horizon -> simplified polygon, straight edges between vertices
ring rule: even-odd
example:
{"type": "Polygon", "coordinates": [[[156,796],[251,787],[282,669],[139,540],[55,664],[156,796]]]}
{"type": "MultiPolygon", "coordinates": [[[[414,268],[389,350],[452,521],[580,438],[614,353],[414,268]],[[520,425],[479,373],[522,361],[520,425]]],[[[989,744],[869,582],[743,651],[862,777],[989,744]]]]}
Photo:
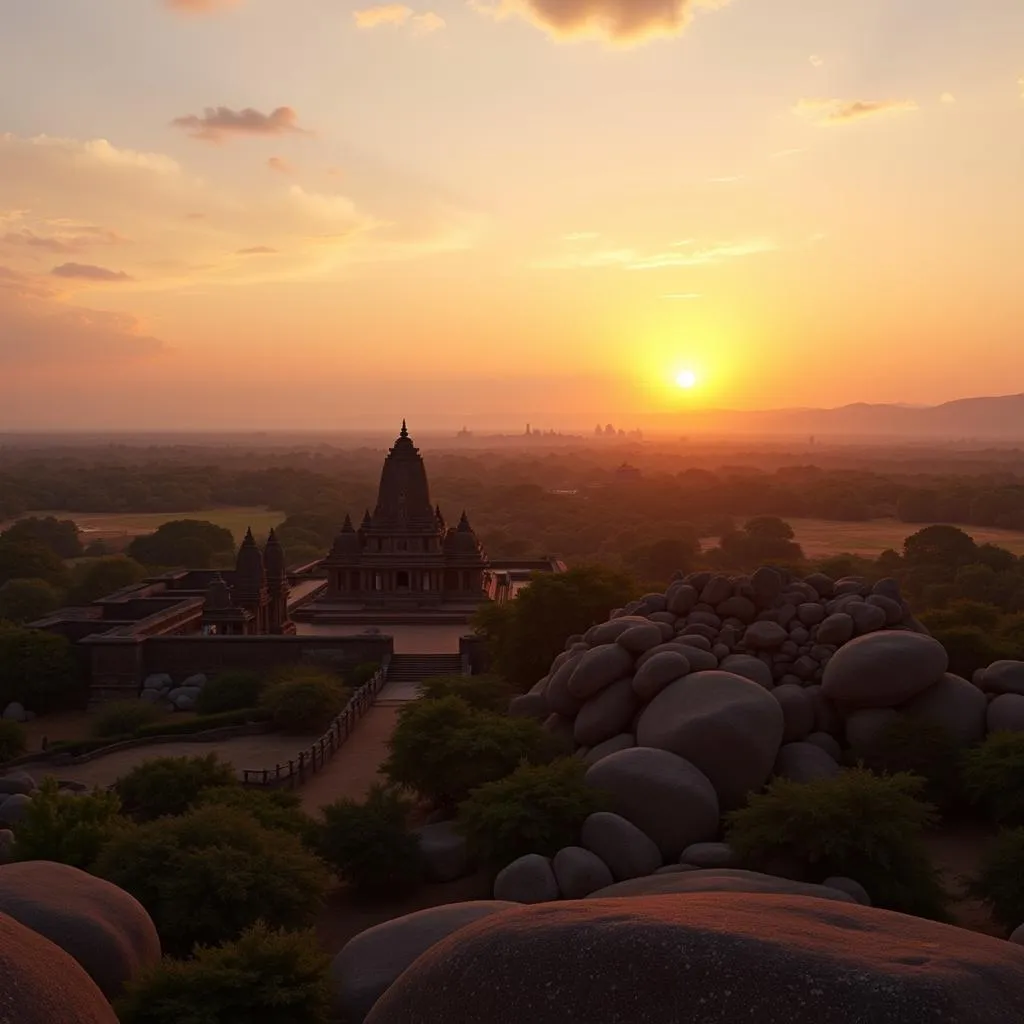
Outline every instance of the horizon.
{"type": "Polygon", "coordinates": [[[431,430],[588,429],[596,422],[670,433],[695,429],[700,418],[841,409],[854,405],[925,407],[1024,387],[1018,240],[1024,232],[1024,152],[1017,143],[1024,109],[1024,6],[1009,0],[989,0],[984,18],[952,0],[817,6],[793,0],[670,0],[654,5],[632,0],[431,0],[295,0],[283,35],[279,0],[96,0],[87,6],[42,0],[10,9],[0,43],[0,91],[20,99],[0,117],[0,432],[382,430],[405,413],[431,430]]]}

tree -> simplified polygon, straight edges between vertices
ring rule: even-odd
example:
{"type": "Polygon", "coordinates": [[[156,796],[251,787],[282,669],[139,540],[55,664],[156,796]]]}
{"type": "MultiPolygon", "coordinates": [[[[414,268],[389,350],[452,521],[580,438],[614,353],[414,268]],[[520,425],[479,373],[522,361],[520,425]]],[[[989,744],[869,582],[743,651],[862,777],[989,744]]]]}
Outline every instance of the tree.
{"type": "Polygon", "coordinates": [[[219,760],[215,753],[203,757],[169,757],[149,759],[138,765],[115,783],[115,788],[127,813],[137,821],[144,822],[170,815],[185,814],[204,790],[230,785],[237,785],[236,773],[231,764],[219,760]]]}
{"type": "Polygon", "coordinates": [[[687,572],[691,569],[700,550],[700,542],[693,527],[681,531],[681,536],[663,539],[650,544],[636,547],[626,553],[624,561],[629,571],[642,581],[666,586],[676,571],[687,572]]]}
{"type": "Polygon", "coordinates": [[[320,829],[318,848],[321,856],[343,879],[364,895],[400,895],[415,889],[423,879],[423,862],[418,838],[410,832],[407,822],[412,805],[394,790],[376,784],[362,803],[344,798],[322,808],[324,822],[320,829]]]}
{"type": "Polygon", "coordinates": [[[232,670],[223,673],[208,681],[198,697],[196,708],[199,713],[205,715],[252,708],[256,707],[267,684],[266,678],[258,673],[242,670],[232,670]]]}
{"type": "Polygon", "coordinates": [[[936,521],[939,517],[939,495],[934,490],[917,488],[905,491],[899,498],[897,502],[897,516],[902,522],[911,523],[928,523],[936,521]]]}
{"type": "Polygon", "coordinates": [[[117,1006],[118,1020],[125,1024],[252,1024],[255,1020],[263,1024],[327,1024],[331,1019],[331,994],[327,971],[329,962],[312,930],[300,932],[275,931],[261,922],[243,931],[237,940],[214,947],[199,947],[188,961],[166,958],[129,984],[117,1006]]]}
{"type": "Polygon", "coordinates": [[[142,727],[154,724],[166,718],[166,713],[154,704],[137,699],[115,702],[104,706],[92,724],[91,731],[93,736],[97,738],[121,737],[134,733],[142,727]]]}
{"type": "Polygon", "coordinates": [[[83,605],[107,596],[123,588],[139,582],[146,576],[146,569],[139,562],[125,556],[114,556],[76,565],[72,573],[72,580],[68,598],[71,604],[83,605]]]}
{"type": "Polygon", "coordinates": [[[74,708],[84,701],[86,692],[71,652],[71,645],[63,636],[38,630],[0,624],[0,707],[14,700],[38,714],[74,708]]]}
{"type": "Polygon", "coordinates": [[[22,624],[32,622],[42,618],[57,609],[61,603],[60,592],[49,583],[41,579],[10,579],[0,587],[0,621],[8,621],[15,624],[22,624]]]}
{"type": "Polygon", "coordinates": [[[946,525],[929,526],[906,538],[904,545],[904,556],[909,566],[934,565],[948,567],[952,569],[968,564],[976,559],[977,548],[973,539],[965,532],[957,527],[946,525]]]}
{"type": "Polygon", "coordinates": [[[14,579],[40,579],[59,589],[67,587],[69,573],[63,560],[47,547],[35,541],[23,541],[0,538],[0,585],[14,579]]]}
{"type": "Polygon", "coordinates": [[[220,806],[208,806],[179,817],[167,817],[128,828],[115,837],[101,853],[93,872],[126,890],[140,902],[153,919],[165,950],[174,955],[188,954],[196,943],[213,944],[238,938],[244,930],[261,921],[274,928],[302,928],[312,922],[326,888],[327,878],[322,863],[303,848],[299,840],[282,832],[266,830],[244,812],[220,806]]]}
{"type": "Polygon", "coordinates": [[[81,556],[82,551],[77,524],[70,520],[59,520],[51,515],[46,517],[31,517],[20,519],[0,534],[0,540],[7,540],[13,543],[34,543],[49,549],[60,559],[73,559],[81,556]]]}
{"type": "Polygon", "coordinates": [[[992,848],[985,855],[978,875],[971,882],[970,893],[988,903],[992,910],[993,917],[1009,931],[1017,928],[1024,918],[1024,828],[1001,830],[992,848]]]}
{"type": "Polygon", "coordinates": [[[561,652],[568,636],[584,632],[591,626],[606,620],[612,610],[625,604],[635,595],[635,586],[627,576],[599,567],[579,567],[560,574],[537,574],[512,602],[483,605],[474,621],[474,628],[487,638],[494,670],[520,690],[528,689],[544,676],[556,655],[561,652]]]}
{"type": "Polygon", "coordinates": [[[302,810],[301,799],[295,791],[280,789],[264,789],[235,785],[204,789],[192,805],[193,809],[209,806],[228,807],[247,813],[266,829],[283,831],[297,837],[309,846],[315,840],[316,822],[302,810]]]}
{"type": "Polygon", "coordinates": [[[514,693],[510,686],[501,677],[491,674],[470,675],[451,675],[431,677],[421,684],[421,697],[434,700],[452,696],[460,698],[473,709],[503,713],[507,710],[509,702],[514,693]]]}
{"type": "Polygon", "coordinates": [[[275,727],[289,733],[302,734],[324,731],[344,708],[350,693],[339,679],[328,672],[311,667],[296,667],[290,669],[263,691],[260,697],[260,706],[268,711],[275,727]]]}
{"type": "Polygon", "coordinates": [[[26,750],[27,740],[25,730],[21,724],[13,721],[0,719],[0,764],[20,756],[26,750]]]}
{"type": "Polygon", "coordinates": [[[753,541],[770,543],[792,541],[795,536],[792,526],[777,516],[760,516],[751,519],[746,522],[743,529],[747,536],[753,541]]]}
{"type": "Polygon", "coordinates": [[[136,537],[127,548],[129,556],[142,564],[150,566],[182,566],[192,568],[209,568],[215,555],[229,553],[234,550],[234,538],[230,531],[208,521],[184,519],[171,521],[163,524],[152,534],[136,537]]]}

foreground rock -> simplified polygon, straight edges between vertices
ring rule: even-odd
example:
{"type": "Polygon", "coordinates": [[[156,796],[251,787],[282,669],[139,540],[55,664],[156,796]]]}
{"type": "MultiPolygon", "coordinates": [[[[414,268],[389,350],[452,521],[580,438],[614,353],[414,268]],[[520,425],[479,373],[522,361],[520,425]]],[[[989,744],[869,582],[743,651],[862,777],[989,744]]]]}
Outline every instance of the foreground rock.
{"type": "Polygon", "coordinates": [[[335,1005],[346,1024],[357,1024],[364,1019],[380,996],[419,956],[454,932],[487,916],[517,907],[519,904],[494,901],[473,901],[429,909],[377,925],[357,935],[346,944],[332,961],[331,974],[335,1005]]]}
{"type": "Polygon", "coordinates": [[[1016,1024],[1024,1004],[1024,952],[1014,944],[927,921],[856,905],[796,897],[719,894],[587,901],[513,911],[468,927],[422,956],[380,1000],[368,1019],[371,1024],[434,1024],[564,1024],[568,1022],[642,1021],[646,1024],[843,1024],[1016,1024]]]}
{"type": "Polygon", "coordinates": [[[939,682],[948,669],[948,656],[943,646],[933,638],[905,631],[874,633],[859,637],[839,649],[826,666],[822,679],[823,695],[845,708],[891,708],[911,700],[939,682]]]}
{"type": "Polygon", "coordinates": [[[100,990],[76,961],[46,939],[7,916],[0,914],[0,1020],[5,1024],[117,1024],[117,1017],[100,990]]]}
{"type": "Polygon", "coordinates": [[[756,872],[736,869],[698,869],[681,874],[652,876],[619,883],[594,893],[593,899],[605,898],[706,893],[742,893],[810,897],[841,902],[854,902],[854,898],[844,891],[810,883],[805,883],[756,872]]]}
{"type": "Polygon", "coordinates": [[[157,932],[147,912],[131,895],[113,884],[69,866],[45,861],[30,861],[0,866],[0,911],[46,938],[74,958],[85,970],[108,998],[117,997],[126,983],[160,960],[161,948],[157,932]]]}

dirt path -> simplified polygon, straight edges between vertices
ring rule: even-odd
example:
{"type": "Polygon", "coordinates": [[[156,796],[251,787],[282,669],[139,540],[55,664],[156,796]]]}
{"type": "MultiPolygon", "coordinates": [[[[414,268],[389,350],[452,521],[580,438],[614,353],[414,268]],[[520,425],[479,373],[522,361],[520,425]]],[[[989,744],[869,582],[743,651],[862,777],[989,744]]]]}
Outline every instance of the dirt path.
{"type": "Polygon", "coordinates": [[[321,807],[343,797],[360,800],[364,797],[374,783],[382,780],[378,770],[388,753],[387,745],[395,726],[400,707],[374,704],[358,724],[349,739],[322,771],[307,782],[298,790],[307,813],[316,814],[321,807]]]}

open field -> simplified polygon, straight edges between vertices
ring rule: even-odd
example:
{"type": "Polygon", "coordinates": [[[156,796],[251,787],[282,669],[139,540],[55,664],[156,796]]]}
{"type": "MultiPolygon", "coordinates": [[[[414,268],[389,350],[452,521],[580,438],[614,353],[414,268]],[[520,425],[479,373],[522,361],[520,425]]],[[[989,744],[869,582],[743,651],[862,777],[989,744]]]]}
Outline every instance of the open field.
{"type": "Polygon", "coordinates": [[[284,519],[283,513],[263,508],[228,507],[176,513],[78,513],[63,511],[38,511],[25,514],[39,516],[53,516],[59,519],[71,519],[79,526],[84,544],[97,539],[131,538],[153,532],[165,522],[180,519],[198,519],[208,521],[231,530],[236,540],[240,542],[249,526],[257,536],[264,536],[284,519]]]}
{"type": "MultiPolygon", "coordinates": [[[[875,557],[887,549],[901,550],[905,539],[922,527],[892,519],[875,520],[864,522],[838,522],[810,519],[787,519],[794,529],[797,541],[808,558],[821,558],[840,553],[849,553],[875,557]]],[[[961,526],[963,530],[971,535],[977,543],[991,543],[1008,549],[1019,555],[1024,554],[1024,532],[969,526],[961,526]]]]}

